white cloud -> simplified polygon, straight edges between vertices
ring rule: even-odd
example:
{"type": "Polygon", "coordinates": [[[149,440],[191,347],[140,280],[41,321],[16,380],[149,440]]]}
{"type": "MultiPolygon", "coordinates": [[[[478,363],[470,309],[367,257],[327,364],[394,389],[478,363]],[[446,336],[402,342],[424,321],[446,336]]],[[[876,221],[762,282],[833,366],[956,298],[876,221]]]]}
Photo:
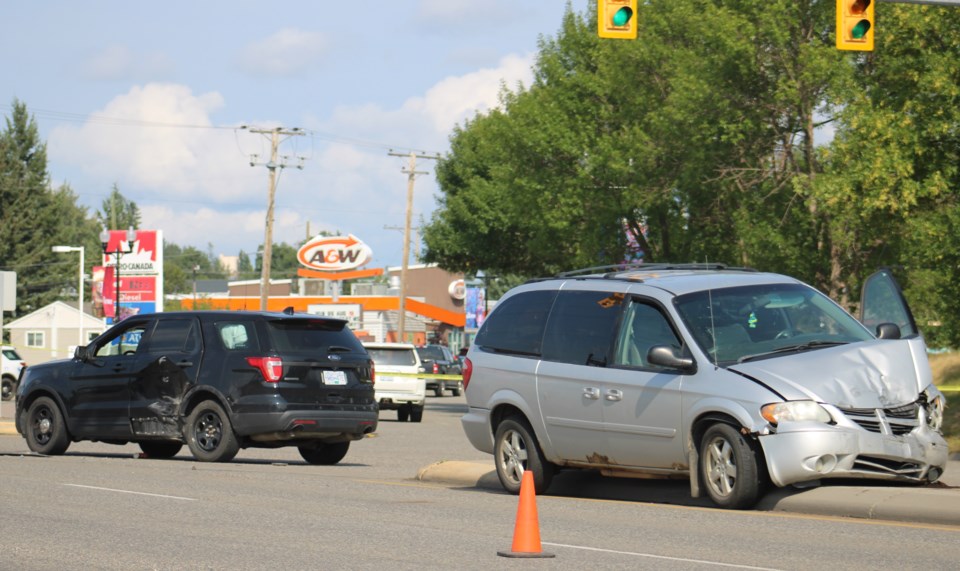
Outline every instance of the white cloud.
{"type": "Polygon", "coordinates": [[[324,35],[286,27],[266,38],[248,45],[243,51],[241,64],[244,69],[253,74],[277,77],[293,76],[317,64],[327,52],[329,43],[324,35]]]}

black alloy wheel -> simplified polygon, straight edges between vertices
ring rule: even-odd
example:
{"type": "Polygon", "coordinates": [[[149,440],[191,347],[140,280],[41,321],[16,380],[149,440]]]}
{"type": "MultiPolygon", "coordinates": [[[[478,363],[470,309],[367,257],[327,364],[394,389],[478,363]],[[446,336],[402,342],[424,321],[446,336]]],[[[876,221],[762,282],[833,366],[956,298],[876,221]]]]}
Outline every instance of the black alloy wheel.
{"type": "Polygon", "coordinates": [[[239,444],[235,435],[228,417],[220,405],[212,401],[203,401],[191,412],[186,425],[186,438],[189,449],[197,460],[208,462],[228,462],[233,459],[239,450],[239,444]]]}

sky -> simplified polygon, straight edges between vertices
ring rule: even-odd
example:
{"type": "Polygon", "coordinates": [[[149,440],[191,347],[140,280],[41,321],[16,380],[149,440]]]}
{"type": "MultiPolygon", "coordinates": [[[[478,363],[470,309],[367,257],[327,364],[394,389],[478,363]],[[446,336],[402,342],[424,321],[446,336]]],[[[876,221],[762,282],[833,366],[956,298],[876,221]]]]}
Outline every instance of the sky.
{"type": "MultiPolygon", "coordinates": [[[[400,0],[376,3],[293,0],[262,1],[228,0],[145,2],[106,0],[83,1],[4,2],[0,53],[6,54],[0,73],[0,116],[9,119],[14,99],[26,104],[46,144],[52,185],[68,184],[91,213],[99,210],[114,185],[140,208],[143,229],[161,229],[167,242],[224,255],[253,254],[263,242],[268,195],[269,136],[251,131],[279,128],[303,134],[284,137],[278,151],[288,168],[277,169],[274,243],[296,244],[322,231],[355,235],[374,251],[370,267],[399,266],[402,259],[409,159],[389,153],[446,155],[454,127],[496,106],[500,87],[529,86],[540,37],[556,37],[568,5],[566,0],[400,0]]],[[[413,226],[429,220],[440,194],[431,159],[417,159],[414,193],[413,226]]],[[[584,13],[590,0],[571,0],[572,10],[584,13]]]]}

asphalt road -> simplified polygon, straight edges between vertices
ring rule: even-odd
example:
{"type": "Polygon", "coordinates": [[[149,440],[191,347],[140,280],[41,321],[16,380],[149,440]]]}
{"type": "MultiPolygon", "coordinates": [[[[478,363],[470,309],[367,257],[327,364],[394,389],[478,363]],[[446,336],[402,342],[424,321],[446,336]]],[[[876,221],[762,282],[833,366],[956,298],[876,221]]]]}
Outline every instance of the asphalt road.
{"type": "Polygon", "coordinates": [[[21,437],[0,435],[0,569],[487,569],[521,565],[568,569],[696,569],[717,568],[781,569],[956,568],[960,555],[960,526],[877,521],[765,511],[731,512],[681,500],[683,483],[599,479],[588,473],[563,474],[559,489],[536,499],[543,549],[556,555],[554,559],[522,562],[496,556],[498,551],[509,551],[516,525],[517,498],[491,488],[448,481],[418,481],[415,474],[443,459],[450,465],[490,466],[491,458],[470,448],[459,426],[463,398],[430,398],[423,423],[397,423],[394,412],[384,412],[377,436],[355,443],[342,464],[330,467],[306,466],[294,449],[241,451],[234,463],[223,464],[195,463],[186,451],[173,460],[142,459],[138,447],[75,443],[62,458],[30,455],[21,437]],[[647,499],[617,499],[616,495],[634,489],[652,495],[647,499]]]}

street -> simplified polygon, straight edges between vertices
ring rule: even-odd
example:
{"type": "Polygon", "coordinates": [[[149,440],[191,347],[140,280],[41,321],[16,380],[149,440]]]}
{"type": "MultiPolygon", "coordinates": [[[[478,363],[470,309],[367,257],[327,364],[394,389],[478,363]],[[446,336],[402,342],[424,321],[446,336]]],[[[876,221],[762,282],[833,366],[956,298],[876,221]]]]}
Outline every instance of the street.
{"type": "MultiPolygon", "coordinates": [[[[491,458],[470,448],[458,423],[465,408],[463,397],[430,398],[422,423],[396,423],[396,412],[383,412],[376,436],[354,443],[341,465],[326,467],[306,465],[294,449],[244,450],[228,464],[196,463],[184,449],[174,460],[139,459],[139,447],[74,443],[63,457],[32,456],[20,436],[0,436],[2,523],[0,527],[0,569],[490,569],[522,565],[566,569],[704,569],[708,568],[785,569],[955,568],[960,554],[960,527],[859,520],[755,511],[737,512],[698,506],[597,499],[559,492],[536,498],[543,549],[557,558],[523,562],[496,556],[511,547],[518,499],[499,491],[418,482],[415,477],[421,467],[446,459],[493,463],[491,458]]],[[[672,493],[679,483],[636,482],[672,493]]]]}

